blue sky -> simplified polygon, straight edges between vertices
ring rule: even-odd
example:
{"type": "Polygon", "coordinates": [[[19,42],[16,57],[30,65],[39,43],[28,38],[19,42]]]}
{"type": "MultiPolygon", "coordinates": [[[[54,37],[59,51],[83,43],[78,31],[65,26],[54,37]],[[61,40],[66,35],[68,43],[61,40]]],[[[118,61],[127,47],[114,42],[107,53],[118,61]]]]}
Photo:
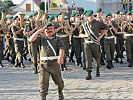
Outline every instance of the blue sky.
{"type": "MultiPolygon", "coordinates": [[[[96,0],[73,0],[75,1],[77,6],[84,7],[84,8],[89,10],[90,9],[95,10],[96,8],[96,0]]],[[[24,0],[11,0],[16,4],[18,4],[22,2],[24,0]]],[[[68,4],[71,4],[72,0],[66,0],[70,3],[68,4]]]]}

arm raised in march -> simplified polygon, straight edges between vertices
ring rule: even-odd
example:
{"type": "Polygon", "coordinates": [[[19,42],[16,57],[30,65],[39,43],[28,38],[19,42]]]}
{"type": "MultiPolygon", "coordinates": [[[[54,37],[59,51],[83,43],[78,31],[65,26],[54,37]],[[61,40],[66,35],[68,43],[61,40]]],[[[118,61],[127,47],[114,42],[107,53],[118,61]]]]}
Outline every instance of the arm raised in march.
{"type": "Polygon", "coordinates": [[[40,33],[44,32],[44,29],[46,28],[42,28],[37,31],[30,37],[29,42],[34,42],[37,38],[40,33]]]}

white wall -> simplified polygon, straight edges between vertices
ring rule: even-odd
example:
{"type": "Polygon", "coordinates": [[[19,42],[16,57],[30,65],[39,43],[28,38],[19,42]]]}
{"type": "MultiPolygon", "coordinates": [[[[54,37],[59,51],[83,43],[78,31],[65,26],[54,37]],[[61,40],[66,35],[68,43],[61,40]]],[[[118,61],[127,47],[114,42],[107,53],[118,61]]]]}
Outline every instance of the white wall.
{"type": "Polygon", "coordinates": [[[19,11],[26,12],[26,4],[31,4],[31,11],[33,12],[34,11],[38,11],[39,9],[39,7],[32,1],[34,0],[24,0],[13,10],[15,11],[19,11]]]}

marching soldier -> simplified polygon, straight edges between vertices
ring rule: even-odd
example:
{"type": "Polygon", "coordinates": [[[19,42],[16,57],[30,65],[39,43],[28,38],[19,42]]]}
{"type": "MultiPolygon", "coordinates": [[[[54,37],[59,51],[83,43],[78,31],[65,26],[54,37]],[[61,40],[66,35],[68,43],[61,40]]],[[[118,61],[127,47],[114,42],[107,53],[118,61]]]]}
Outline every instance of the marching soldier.
{"type": "Polygon", "coordinates": [[[133,21],[131,12],[129,11],[127,14],[127,20],[124,26],[123,27],[123,31],[125,32],[124,36],[125,34],[125,44],[126,48],[127,60],[129,63],[128,67],[132,67],[133,65],[133,21]]]}
{"type": "MultiPolygon", "coordinates": [[[[104,60],[105,56],[104,45],[104,35],[103,37],[100,41],[101,47],[101,58],[100,63],[101,65],[105,65],[104,60]]],[[[103,15],[102,10],[103,9],[99,8],[96,10],[97,14],[96,20],[101,21],[99,22],[103,22],[103,15]]]]}
{"type": "Polygon", "coordinates": [[[72,37],[73,41],[72,39],[72,44],[71,45],[73,46],[74,52],[76,58],[77,66],[80,66],[78,65],[82,66],[81,55],[81,38],[79,37],[79,33],[82,27],[82,25],[80,19],[81,19],[79,14],[76,14],[75,17],[75,21],[76,22],[72,23],[73,31],[72,37]]]}
{"type": "Polygon", "coordinates": [[[116,54],[115,61],[118,62],[119,62],[118,58],[120,58],[121,60],[120,62],[122,65],[123,61],[122,60],[123,54],[124,44],[123,33],[121,29],[122,29],[122,25],[121,27],[122,23],[122,20],[120,16],[120,13],[117,9],[114,13],[114,17],[116,18],[112,19],[117,23],[118,29],[117,27],[117,32],[115,33],[116,39],[116,54]]]}
{"type": "Polygon", "coordinates": [[[0,67],[4,67],[2,63],[3,57],[3,36],[4,34],[2,30],[4,30],[6,28],[2,26],[0,22],[0,67]]]}
{"type": "MultiPolygon", "coordinates": [[[[37,66],[38,66],[38,62],[37,57],[38,59],[37,54],[38,54],[37,43],[34,43],[37,41],[35,41],[32,43],[31,43],[28,41],[28,49],[31,59],[33,66],[33,73],[36,74],[38,73],[37,66]]],[[[26,35],[28,39],[29,39],[32,34],[36,31],[35,20],[33,19],[33,15],[30,15],[27,20],[28,20],[27,23],[27,25],[25,27],[25,32],[24,30],[25,37],[26,35]]]]}
{"type": "Polygon", "coordinates": [[[49,80],[49,79],[50,74],[55,84],[58,85],[59,100],[63,100],[64,98],[63,93],[62,91],[64,87],[64,83],[62,79],[61,73],[60,66],[59,64],[63,64],[64,50],[64,46],[63,41],[56,37],[53,25],[50,23],[46,23],[44,27],[36,32],[31,36],[30,41],[31,42],[35,41],[37,38],[40,42],[38,44],[40,48],[39,53],[40,57],[39,74],[39,93],[41,97],[41,100],[46,100],[46,95],[48,94],[49,80]],[[39,35],[40,33],[40,37],[39,35]]]}
{"type": "Polygon", "coordinates": [[[104,35],[107,31],[106,29],[106,25],[104,23],[97,21],[94,19],[94,15],[92,10],[88,11],[86,14],[87,20],[83,25],[82,23],[85,33],[86,34],[82,34],[78,35],[82,38],[85,38],[84,49],[86,61],[86,70],[88,73],[87,78],[86,76],[86,80],[88,80],[92,79],[91,72],[92,72],[91,67],[92,69],[92,59],[94,58],[96,62],[96,77],[100,77],[100,73],[99,69],[101,65],[100,64],[101,51],[100,50],[100,44],[99,42],[100,40],[104,35]],[[100,35],[98,34],[101,33],[100,35]]]}
{"type": "Polygon", "coordinates": [[[110,68],[114,67],[112,63],[112,62],[114,59],[115,46],[114,41],[114,33],[117,32],[117,24],[113,21],[112,20],[112,16],[110,13],[106,15],[107,20],[106,20],[105,24],[106,24],[108,28],[108,32],[105,34],[104,41],[104,50],[106,53],[107,65],[105,66],[109,69],[112,69],[110,68]]]}
{"type": "Polygon", "coordinates": [[[65,16],[65,13],[60,13],[60,15],[58,17],[58,22],[54,24],[56,25],[54,25],[56,29],[57,34],[56,32],[56,36],[62,39],[65,45],[65,53],[64,60],[64,64],[61,65],[62,71],[64,71],[64,67],[67,71],[67,68],[65,64],[66,64],[67,55],[68,57],[69,55],[69,35],[70,33],[68,29],[69,25],[69,23],[68,22],[64,20],[65,16]]]}
{"type": "Polygon", "coordinates": [[[24,34],[23,33],[23,28],[20,28],[20,25],[19,18],[20,17],[16,16],[12,19],[14,20],[12,27],[12,30],[14,41],[15,50],[16,54],[15,63],[15,67],[18,67],[19,66],[23,68],[25,67],[23,63],[23,55],[22,57],[24,44],[23,38],[24,34]]]}

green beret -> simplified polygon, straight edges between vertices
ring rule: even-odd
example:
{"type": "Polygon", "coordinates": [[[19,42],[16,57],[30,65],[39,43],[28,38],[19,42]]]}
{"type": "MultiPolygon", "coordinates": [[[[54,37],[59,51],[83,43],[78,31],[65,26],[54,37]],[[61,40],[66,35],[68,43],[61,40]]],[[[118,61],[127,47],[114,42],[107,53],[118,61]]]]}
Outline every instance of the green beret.
{"type": "Polygon", "coordinates": [[[96,11],[97,13],[102,12],[102,9],[100,8],[99,7],[96,11]]]}
{"type": "Polygon", "coordinates": [[[37,12],[36,12],[31,15],[35,16],[39,13],[37,12]]]}
{"type": "Polygon", "coordinates": [[[114,13],[115,14],[119,14],[121,12],[119,10],[115,10],[114,13]]]}
{"type": "Polygon", "coordinates": [[[133,15],[133,10],[131,10],[131,11],[133,15]]]}
{"type": "Polygon", "coordinates": [[[92,15],[90,14],[93,14],[93,10],[88,10],[90,11],[87,11],[86,15],[87,17],[92,15]]]}
{"type": "Polygon", "coordinates": [[[109,12],[108,14],[107,12],[106,17],[111,16],[112,16],[109,12]]]}
{"type": "Polygon", "coordinates": [[[14,15],[13,20],[15,20],[20,17],[17,16],[15,16],[14,15]]]}
{"type": "Polygon", "coordinates": [[[60,14],[57,14],[53,17],[57,18],[59,15],[60,14]]]}
{"type": "Polygon", "coordinates": [[[71,16],[71,17],[75,17],[76,13],[72,13],[71,16]]]}
{"type": "Polygon", "coordinates": [[[56,17],[52,16],[48,18],[48,21],[50,21],[54,19],[56,17]]]}
{"type": "Polygon", "coordinates": [[[7,19],[12,19],[14,17],[12,16],[8,16],[7,19]]]}
{"type": "Polygon", "coordinates": [[[77,14],[74,16],[77,17],[81,15],[77,14]]]}
{"type": "Polygon", "coordinates": [[[44,27],[45,28],[52,26],[53,26],[52,23],[49,22],[45,24],[44,27]]]}
{"type": "Polygon", "coordinates": [[[133,12],[129,11],[128,10],[127,15],[131,15],[132,13],[133,12]]]}
{"type": "Polygon", "coordinates": [[[124,15],[128,12],[124,10],[122,12],[123,16],[124,15]]]}
{"type": "Polygon", "coordinates": [[[84,16],[87,12],[87,10],[86,10],[83,12],[84,16]]]}

